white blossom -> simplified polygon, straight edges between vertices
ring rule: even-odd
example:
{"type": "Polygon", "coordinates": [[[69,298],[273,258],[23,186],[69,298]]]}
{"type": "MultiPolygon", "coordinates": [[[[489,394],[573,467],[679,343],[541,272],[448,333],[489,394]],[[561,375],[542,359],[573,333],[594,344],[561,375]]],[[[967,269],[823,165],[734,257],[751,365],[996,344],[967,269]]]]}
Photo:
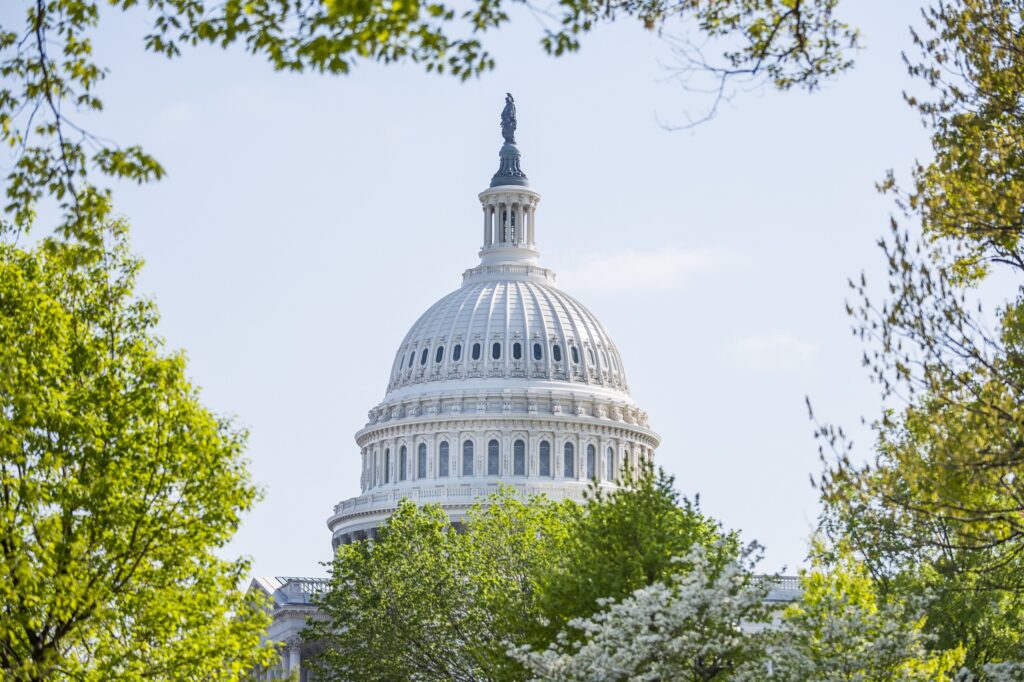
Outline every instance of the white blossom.
{"type": "Polygon", "coordinates": [[[740,561],[733,561],[720,568],[712,566],[704,549],[697,544],[682,561],[689,568],[668,579],[637,590],[619,602],[603,602],[604,609],[588,618],[571,620],[554,645],[540,652],[524,646],[509,653],[526,666],[536,681],[557,682],[665,681],[762,679],[766,672],[761,636],[752,625],[768,623],[771,610],[763,603],[767,588],[753,577],[740,561]]]}

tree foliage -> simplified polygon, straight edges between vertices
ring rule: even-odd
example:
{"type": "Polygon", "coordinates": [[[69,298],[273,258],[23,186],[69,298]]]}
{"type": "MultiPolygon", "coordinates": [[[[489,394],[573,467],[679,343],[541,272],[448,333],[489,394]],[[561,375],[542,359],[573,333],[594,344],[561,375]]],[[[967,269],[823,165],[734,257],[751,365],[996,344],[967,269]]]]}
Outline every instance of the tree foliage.
{"type": "MultiPolygon", "coordinates": [[[[509,5],[524,4],[545,25],[539,38],[543,49],[554,56],[577,50],[583,35],[605,22],[629,17],[658,32],[675,22],[691,23],[703,35],[722,42],[721,63],[710,63],[696,52],[688,53],[683,72],[710,71],[723,85],[734,77],[764,78],[778,88],[817,87],[821,80],[851,67],[846,49],[856,45],[856,32],[832,16],[836,0],[732,0],[710,3],[694,0],[618,0],[596,3],[591,0],[560,0],[552,7],[536,5],[530,0],[481,0],[458,6],[435,0],[229,0],[215,3],[204,0],[110,0],[111,10],[148,12],[152,27],[142,39],[147,50],[172,59],[193,45],[239,46],[267,60],[275,69],[345,74],[362,61],[419,63],[428,71],[466,79],[494,67],[494,60],[484,45],[484,34],[510,22],[509,5]]],[[[58,232],[82,237],[110,215],[110,190],[98,186],[96,176],[140,182],[156,181],[166,172],[156,160],[137,145],[123,147],[84,128],[81,114],[103,110],[97,87],[109,72],[94,59],[93,39],[101,19],[99,0],[24,0],[24,25],[0,27],[0,139],[15,152],[16,161],[6,180],[6,203],[0,232],[29,230],[40,201],[48,196],[59,204],[63,217],[58,232]]]]}
{"type": "Polygon", "coordinates": [[[573,619],[546,650],[517,647],[510,654],[527,665],[535,682],[625,682],[631,680],[703,682],[718,680],[762,680],[767,674],[767,654],[760,628],[769,622],[772,608],[766,604],[767,586],[752,575],[754,547],[736,553],[733,544],[724,542],[716,548],[718,556],[731,555],[727,561],[711,557],[708,550],[696,543],[677,561],[687,568],[635,590],[624,598],[601,600],[601,610],[589,617],[573,619]]]}
{"type": "Polygon", "coordinates": [[[550,567],[564,538],[566,522],[572,515],[571,503],[555,503],[540,497],[522,501],[506,488],[469,510],[462,533],[455,528],[441,507],[404,501],[378,530],[377,539],[340,547],[331,565],[331,588],[319,603],[326,620],[312,624],[306,637],[324,642],[324,653],[313,664],[322,680],[443,680],[462,681],[520,679],[519,667],[505,655],[506,639],[521,641],[528,638],[539,616],[536,578],[550,567]]]}
{"type": "Polygon", "coordinates": [[[856,561],[846,547],[831,548],[826,556],[820,543],[815,550],[815,567],[801,574],[801,598],[786,608],[779,625],[770,632],[772,642],[773,678],[783,682],[939,682],[952,679],[964,656],[961,648],[929,652],[929,638],[924,631],[925,619],[914,606],[898,597],[879,595],[869,573],[861,562],[856,561]]]}
{"type": "Polygon", "coordinates": [[[30,250],[0,243],[0,678],[7,680],[235,680],[269,654],[258,642],[266,621],[262,612],[236,589],[248,565],[217,556],[256,497],[241,458],[245,434],[207,410],[186,377],[182,354],[166,352],[153,330],[158,318],[154,305],[133,293],[140,262],[129,255],[122,226],[97,231],[103,251],[49,240],[30,250]]]}
{"type": "Polygon", "coordinates": [[[881,389],[885,410],[873,424],[876,456],[866,465],[853,462],[842,430],[827,426],[818,430],[825,446],[837,452],[822,480],[826,530],[845,539],[861,556],[883,592],[929,599],[927,627],[936,648],[964,647],[970,670],[1020,657],[1024,636],[1019,624],[1024,616],[1024,303],[1021,209],[1024,189],[1020,149],[1024,139],[1022,34],[1024,3],[989,0],[959,0],[934,4],[923,12],[924,29],[912,35],[921,56],[907,59],[910,72],[926,87],[924,93],[907,96],[932,132],[933,160],[915,165],[911,189],[900,188],[891,174],[881,188],[894,193],[908,220],[921,222],[920,242],[894,223],[890,238],[882,242],[889,268],[888,297],[879,305],[864,278],[851,283],[857,301],[848,308],[855,321],[854,330],[868,345],[863,360],[881,389]]]}
{"type": "Polygon", "coordinates": [[[621,487],[610,492],[594,487],[588,504],[584,506],[567,539],[565,550],[552,570],[541,578],[545,595],[544,602],[548,641],[571,620],[589,616],[598,610],[601,600],[621,600],[638,589],[664,580],[671,574],[687,570],[686,563],[678,563],[678,558],[687,555],[694,545],[701,545],[709,551],[709,560],[720,563],[734,557],[739,547],[738,534],[724,532],[718,523],[700,512],[699,502],[683,498],[674,487],[674,478],[646,463],[634,475],[627,473],[621,481],[621,487]]]}
{"type": "Polygon", "coordinates": [[[327,679],[525,680],[527,673],[520,663],[506,655],[511,645],[545,649],[572,617],[591,617],[606,601],[623,599],[637,590],[691,570],[690,564],[672,558],[688,555],[694,546],[706,547],[706,561],[719,569],[738,555],[739,544],[735,534],[728,534],[672,489],[672,478],[647,466],[639,477],[626,476],[622,487],[611,493],[595,493],[583,507],[570,502],[555,503],[542,496],[520,499],[509,488],[473,507],[457,532],[441,508],[404,501],[379,530],[377,540],[340,547],[331,567],[331,589],[321,605],[329,620],[313,626],[307,636],[327,643],[318,666],[327,679]]]}

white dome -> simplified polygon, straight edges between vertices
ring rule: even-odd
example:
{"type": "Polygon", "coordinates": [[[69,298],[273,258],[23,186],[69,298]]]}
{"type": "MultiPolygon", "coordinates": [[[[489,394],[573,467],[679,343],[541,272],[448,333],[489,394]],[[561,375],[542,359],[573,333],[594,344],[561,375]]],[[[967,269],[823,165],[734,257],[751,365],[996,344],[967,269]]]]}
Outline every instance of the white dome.
{"type": "Polygon", "coordinates": [[[505,485],[524,495],[544,494],[553,498],[581,500],[590,484],[614,489],[622,476],[651,461],[660,439],[648,424],[647,415],[631,399],[619,353],[601,322],[578,301],[556,287],[554,273],[540,266],[536,243],[536,209],[541,196],[528,185],[509,126],[514,131],[514,114],[510,125],[504,125],[499,169],[488,188],[479,194],[484,228],[479,265],[463,272],[463,286],[438,300],[414,323],[395,354],[384,399],[368,412],[368,423],[356,434],[362,465],[359,496],[339,502],[328,520],[334,546],[369,537],[403,499],[439,504],[456,523],[475,502],[505,485]]]}
{"type": "Polygon", "coordinates": [[[628,390],[619,353],[604,327],[592,313],[578,301],[553,285],[553,274],[540,268],[526,266],[526,273],[503,273],[487,272],[497,268],[478,268],[468,272],[463,286],[434,303],[414,324],[400,346],[392,367],[387,397],[439,390],[438,383],[458,382],[463,389],[499,383],[509,387],[509,380],[569,382],[601,387],[626,394],[628,390]]]}

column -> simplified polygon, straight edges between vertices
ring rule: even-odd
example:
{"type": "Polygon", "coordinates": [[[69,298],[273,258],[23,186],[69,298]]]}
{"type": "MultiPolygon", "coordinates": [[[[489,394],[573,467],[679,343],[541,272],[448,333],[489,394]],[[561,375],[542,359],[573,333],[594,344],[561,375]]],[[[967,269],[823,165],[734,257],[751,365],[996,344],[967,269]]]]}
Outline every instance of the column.
{"type": "Polygon", "coordinates": [[[536,243],[535,228],[535,214],[536,206],[531,204],[530,209],[530,216],[529,225],[530,235],[529,239],[531,246],[536,243]]]}
{"type": "Polygon", "coordinates": [[[483,207],[483,215],[484,219],[483,226],[483,246],[486,247],[491,244],[491,239],[489,227],[489,215],[490,207],[486,203],[483,207]]]}
{"type": "Polygon", "coordinates": [[[289,649],[288,664],[288,671],[289,675],[294,677],[295,680],[301,680],[301,651],[299,645],[294,645],[289,649]]]}
{"type": "Polygon", "coordinates": [[[517,206],[516,214],[517,244],[521,245],[526,242],[525,219],[525,206],[520,202],[517,206]]]}

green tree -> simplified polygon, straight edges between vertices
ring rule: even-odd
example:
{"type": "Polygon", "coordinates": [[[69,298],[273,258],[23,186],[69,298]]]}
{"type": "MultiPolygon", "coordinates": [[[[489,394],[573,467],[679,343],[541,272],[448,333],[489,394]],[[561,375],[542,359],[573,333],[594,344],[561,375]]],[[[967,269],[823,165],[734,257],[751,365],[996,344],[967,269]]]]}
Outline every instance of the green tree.
{"type": "Polygon", "coordinates": [[[767,586],[752,575],[758,549],[754,545],[738,552],[730,545],[716,547],[718,556],[731,555],[726,561],[708,556],[710,551],[695,543],[686,554],[676,560],[687,568],[639,588],[623,598],[602,600],[599,611],[588,617],[572,619],[549,647],[540,651],[526,646],[515,648],[509,653],[529,668],[533,682],[625,682],[635,680],[696,682],[764,680],[768,669],[763,629],[769,622],[773,608],[766,603],[767,586]]]}
{"type": "Polygon", "coordinates": [[[725,533],[718,523],[701,513],[698,502],[683,498],[674,487],[674,478],[646,463],[634,476],[626,474],[620,482],[622,487],[610,492],[592,486],[589,503],[583,508],[570,530],[565,551],[551,572],[542,577],[543,600],[546,619],[545,637],[548,641],[572,619],[589,616],[596,612],[602,599],[620,600],[642,587],[667,579],[671,574],[687,570],[685,563],[679,563],[676,558],[686,556],[695,544],[708,549],[712,561],[724,561],[736,555],[740,538],[734,533],[725,533]]]}
{"type": "Polygon", "coordinates": [[[256,497],[241,459],[245,434],[204,408],[186,376],[184,355],[166,352],[154,331],[158,316],[154,305],[133,293],[140,262],[129,255],[123,226],[115,225],[92,235],[103,251],[47,239],[31,250],[0,244],[0,678],[8,680],[234,680],[272,653],[258,643],[267,618],[237,589],[248,568],[246,562],[217,556],[256,497]]]}
{"type": "MultiPolygon", "coordinates": [[[[495,66],[483,43],[484,34],[510,22],[509,5],[525,4],[539,17],[551,17],[538,36],[542,49],[554,56],[579,49],[581,37],[601,23],[626,17],[659,32],[677,22],[690,22],[703,36],[720,41],[720,61],[712,64],[680,42],[683,72],[704,71],[719,81],[719,99],[730,79],[763,80],[778,88],[816,88],[821,80],[851,67],[846,48],[856,45],[856,32],[832,16],[836,0],[732,0],[710,3],[697,0],[617,0],[595,3],[590,0],[561,0],[552,7],[534,6],[530,0],[480,0],[457,6],[438,0],[266,0],[211,2],[204,0],[108,0],[112,11],[148,12],[153,24],[143,40],[147,50],[172,59],[194,44],[239,45],[281,70],[345,74],[362,61],[420,63],[429,71],[467,79],[495,66]]],[[[24,25],[0,27],[0,140],[17,152],[17,161],[7,177],[5,214],[0,231],[25,231],[31,227],[38,202],[47,196],[59,203],[64,216],[57,229],[64,234],[89,236],[89,226],[105,221],[111,210],[109,190],[96,186],[94,175],[145,183],[162,177],[165,169],[139,146],[121,147],[85,129],[80,114],[103,109],[97,87],[109,72],[93,58],[93,39],[101,19],[99,0],[24,0],[24,25]]]]}
{"type": "Polygon", "coordinates": [[[837,453],[822,481],[826,529],[851,543],[885,595],[930,596],[926,628],[940,649],[964,645],[971,670],[1020,657],[1024,639],[1024,443],[1024,261],[1021,208],[1024,197],[1024,117],[1020,105],[1024,91],[1024,1],[960,0],[933,4],[923,12],[924,29],[912,35],[920,55],[906,58],[911,72],[924,86],[924,92],[907,95],[932,133],[933,160],[915,165],[910,189],[901,188],[891,174],[881,188],[893,192],[908,221],[920,221],[923,239],[919,244],[894,222],[892,236],[882,243],[889,266],[888,298],[880,304],[873,300],[865,279],[851,283],[858,301],[848,308],[855,321],[855,332],[869,344],[863,360],[882,389],[884,410],[873,426],[876,436],[875,458],[865,466],[853,462],[841,430],[825,426],[818,433],[837,453]]]}
{"type": "Polygon", "coordinates": [[[326,620],[312,624],[305,637],[324,643],[324,651],[313,664],[321,680],[409,680],[466,681],[520,679],[525,675],[519,665],[505,655],[509,642],[523,641],[540,615],[536,577],[547,572],[563,544],[568,520],[574,513],[572,503],[554,503],[540,496],[521,500],[508,488],[476,504],[468,513],[461,530],[456,530],[441,507],[404,501],[378,530],[374,542],[358,542],[339,548],[331,566],[331,588],[319,602],[326,620]]]}
{"type": "Polygon", "coordinates": [[[801,572],[802,598],[785,608],[779,625],[770,631],[773,678],[783,682],[883,682],[902,681],[939,682],[952,679],[963,658],[963,652],[959,647],[934,653],[928,650],[929,639],[924,630],[925,618],[897,597],[880,597],[866,567],[856,560],[845,546],[830,549],[825,557],[822,545],[817,544],[813,569],[801,572]]]}

